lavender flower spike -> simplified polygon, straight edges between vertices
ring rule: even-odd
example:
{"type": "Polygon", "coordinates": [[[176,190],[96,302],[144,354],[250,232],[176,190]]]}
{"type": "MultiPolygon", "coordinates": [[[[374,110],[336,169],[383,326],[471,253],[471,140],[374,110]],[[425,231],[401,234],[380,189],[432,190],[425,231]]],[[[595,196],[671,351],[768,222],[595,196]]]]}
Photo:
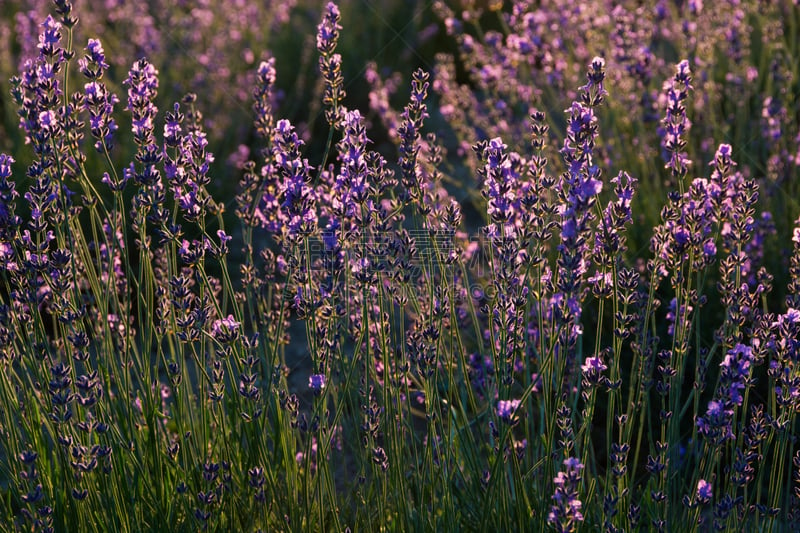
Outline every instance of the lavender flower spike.
{"type": "Polygon", "coordinates": [[[667,163],[666,167],[672,171],[673,176],[680,181],[685,177],[688,171],[688,167],[691,163],[685,151],[686,143],[685,139],[691,124],[687,116],[686,103],[691,86],[691,73],[688,61],[683,59],[676,67],[676,72],[671,83],[665,83],[666,115],[662,122],[662,128],[660,132],[662,139],[663,157],[667,163]]]}
{"type": "Polygon", "coordinates": [[[570,457],[564,460],[565,470],[558,473],[553,481],[556,488],[552,498],[554,503],[548,516],[548,523],[553,524],[557,532],[574,532],[577,528],[577,522],[582,522],[584,518],[581,511],[582,503],[578,498],[578,490],[581,480],[581,471],[584,467],[578,459],[570,457]]]}
{"type": "Polygon", "coordinates": [[[339,37],[339,31],[343,27],[339,24],[340,18],[340,12],[338,6],[333,2],[327,2],[323,19],[317,27],[317,48],[320,53],[325,55],[333,53],[337,45],[339,37]]]}
{"type": "Polygon", "coordinates": [[[84,95],[83,108],[89,114],[90,120],[91,133],[96,140],[95,147],[97,151],[102,153],[105,149],[110,150],[113,146],[112,135],[117,129],[117,124],[112,117],[114,105],[119,102],[118,97],[107,89],[106,84],[100,81],[104,73],[109,67],[105,60],[105,55],[101,42],[95,39],[90,39],[87,44],[85,57],[79,60],[80,71],[88,81],[84,87],[84,95]]]}
{"type": "Polygon", "coordinates": [[[335,3],[328,2],[322,22],[318,25],[317,40],[317,48],[320,54],[319,63],[320,71],[325,82],[325,91],[323,97],[323,103],[330,108],[325,111],[327,122],[332,126],[337,123],[340,118],[340,104],[345,95],[343,77],[341,71],[341,54],[334,53],[339,39],[339,30],[343,28],[339,25],[340,15],[339,9],[335,3]]]}

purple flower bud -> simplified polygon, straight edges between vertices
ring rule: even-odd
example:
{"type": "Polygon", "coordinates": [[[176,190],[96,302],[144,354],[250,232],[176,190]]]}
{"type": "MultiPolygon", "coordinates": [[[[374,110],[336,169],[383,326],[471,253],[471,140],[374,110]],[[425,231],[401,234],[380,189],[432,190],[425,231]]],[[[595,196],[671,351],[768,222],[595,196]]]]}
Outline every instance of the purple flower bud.
{"type": "Polygon", "coordinates": [[[334,2],[329,2],[326,6],[325,12],[322,20],[317,29],[317,48],[322,54],[330,53],[334,50],[337,44],[339,36],[339,31],[343,28],[339,25],[340,17],[340,12],[338,7],[334,2]]]}
{"type": "Polygon", "coordinates": [[[223,344],[227,344],[233,342],[239,335],[241,323],[235,320],[233,316],[229,314],[225,319],[216,319],[212,325],[212,333],[213,337],[223,344]]]}
{"type": "Polygon", "coordinates": [[[703,479],[699,479],[697,486],[696,495],[697,499],[700,503],[705,504],[709,502],[713,496],[712,485],[703,479]]]}
{"type": "Polygon", "coordinates": [[[11,177],[12,174],[11,169],[11,165],[15,162],[14,158],[4,153],[0,153],[0,179],[5,179],[11,177]]]}
{"type": "Polygon", "coordinates": [[[584,520],[581,510],[583,505],[579,499],[578,490],[581,480],[581,471],[584,467],[577,458],[570,457],[564,460],[565,470],[558,473],[553,481],[556,488],[552,497],[553,505],[547,519],[549,523],[556,525],[559,531],[575,531],[576,523],[584,520]]]}
{"type": "Polygon", "coordinates": [[[104,50],[99,40],[93,39],[89,39],[87,47],[89,53],[92,60],[105,68],[109,67],[105,62],[104,50]]]}
{"type": "Polygon", "coordinates": [[[92,80],[96,80],[102,77],[102,73],[110,67],[105,60],[105,56],[103,48],[99,40],[93,39],[89,39],[86,49],[88,53],[78,61],[80,71],[83,75],[92,80]]]}
{"type": "Polygon", "coordinates": [[[326,385],[326,376],[323,374],[315,374],[310,376],[308,384],[309,388],[313,390],[315,394],[320,394],[326,385]]]}
{"type": "Polygon", "coordinates": [[[601,357],[595,356],[586,358],[585,363],[581,366],[583,377],[587,384],[594,386],[602,382],[603,378],[602,374],[607,368],[601,357]]]}
{"type": "Polygon", "coordinates": [[[516,421],[515,413],[521,401],[515,398],[514,400],[499,400],[496,409],[497,415],[503,422],[511,424],[516,421]]]}
{"type": "Polygon", "coordinates": [[[38,457],[37,453],[31,450],[25,450],[19,454],[19,459],[26,465],[30,465],[34,463],[38,457]]]}
{"type": "Polygon", "coordinates": [[[155,138],[153,130],[153,122],[157,112],[157,108],[153,103],[157,93],[158,83],[158,72],[153,65],[144,59],[140,59],[130,69],[128,78],[123,83],[128,86],[128,102],[127,109],[132,112],[132,130],[134,134],[136,143],[141,146],[155,145],[155,138]]]}
{"type": "Polygon", "coordinates": [[[667,163],[665,168],[669,168],[677,179],[682,179],[687,172],[687,168],[690,162],[684,150],[686,143],[685,138],[691,125],[686,112],[685,102],[691,89],[691,74],[688,61],[683,59],[676,67],[676,72],[671,83],[667,82],[665,89],[666,115],[662,122],[660,133],[662,137],[663,157],[667,163]]]}
{"type": "Polygon", "coordinates": [[[717,252],[717,247],[712,239],[707,239],[703,245],[703,254],[709,258],[713,258],[717,252]]]}
{"type": "Polygon", "coordinates": [[[728,409],[723,401],[712,400],[708,405],[707,411],[705,415],[697,419],[696,423],[699,433],[706,438],[712,443],[716,445],[734,437],[731,424],[734,413],[732,409],[728,409]]]}
{"type": "Polygon", "coordinates": [[[50,132],[56,129],[57,125],[57,117],[55,113],[51,110],[40,112],[39,117],[39,122],[42,128],[46,131],[50,132]]]}
{"type": "Polygon", "coordinates": [[[61,39],[61,34],[60,30],[62,25],[58,22],[49,14],[42,24],[44,31],[39,36],[39,42],[38,49],[44,53],[49,47],[53,47],[59,43],[61,39]]]}
{"type": "Polygon", "coordinates": [[[341,55],[334,53],[338,40],[341,27],[339,23],[340,17],[339,8],[332,2],[328,2],[322,22],[318,25],[317,40],[317,48],[320,53],[319,64],[320,71],[325,82],[325,91],[323,97],[323,103],[330,108],[326,110],[326,119],[331,126],[337,123],[340,118],[339,114],[342,110],[339,104],[345,95],[344,86],[344,81],[341,71],[341,55]]]}
{"type": "Polygon", "coordinates": [[[798,245],[800,245],[800,226],[793,228],[793,231],[792,242],[798,245]]]}

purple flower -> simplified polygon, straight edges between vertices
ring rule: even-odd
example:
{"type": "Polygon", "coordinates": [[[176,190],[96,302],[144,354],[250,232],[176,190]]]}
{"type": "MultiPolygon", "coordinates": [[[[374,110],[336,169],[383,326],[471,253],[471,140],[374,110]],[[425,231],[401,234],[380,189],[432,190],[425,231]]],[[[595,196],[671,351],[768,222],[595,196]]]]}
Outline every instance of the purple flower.
{"type": "Polygon", "coordinates": [[[226,318],[215,320],[212,325],[212,336],[222,344],[229,344],[238,338],[240,329],[241,323],[235,320],[233,316],[229,314],[226,318]]]}
{"type": "MultiPolygon", "coordinates": [[[[273,156],[280,175],[278,186],[278,197],[274,199],[274,203],[267,203],[263,206],[268,212],[266,217],[279,220],[283,229],[289,238],[298,238],[310,234],[316,229],[318,220],[316,207],[317,193],[311,186],[310,166],[307,159],[303,158],[300,150],[303,144],[290,122],[284,119],[276,123],[273,156]]],[[[268,202],[269,198],[264,196],[261,202],[268,202]]]]}
{"type": "Polygon", "coordinates": [[[663,158],[667,161],[666,168],[669,168],[676,179],[681,180],[687,173],[690,162],[684,149],[686,145],[685,138],[691,125],[686,112],[685,102],[691,89],[691,73],[688,61],[683,59],[676,67],[676,72],[671,83],[667,82],[665,88],[666,115],[662,123],[662,127],[659,132],[662,137],[663,158]]]}
{"type": "Polygon", "coordinates": [[[504,422],[510,424],[515,423],[517,419],[515,414],[521,400],[515,399],[513,400],[498,400],[496,411],[498,417],[504,422]]]}
{"type": "Polygon", "coordinates": [[[677,300],[673,297],[670,302],[666,317],[665,317],[668,323],[668,329],[667,331],[669,335],[674,335],[676,324],[681,328],[685,327],[685,324],[690,314],[694,310],[693,306],[684,304],[680,306],[679,312],[676,312],[676,308],[677,300]]]}
{"type": "Polygon", "coordinates": [[[321,54],[329,54],[333,52],[337,44],[339,36],[339,32],[342,28],[339,23],[340,19],[340,12],[338,7],[334,2],[329,2],[326,6],[324,16],[317,29],[317,48],[321,54]]]}
{"type": "Polygon", "coordinates": [[[11,157],[5,154],[0,153],[0,234],[9,228],[9,224],[16,222],[17,218],[14,214],[15,201],[19,194],[16,190],[16,184],[8,179],[12,174],[11,167],[15,160],[11,157]]]}
{"type": "Polygon", "coordinates": [[[180,112],[180,104],[176,102],[173,107],[174,110],[166,112],[165,116],[164,135],[164,142],[167,147],[173,148],[178,147],[182,139],[182,124],[185,117],[183,113],[180,112]]]}
{"type": "Polygon", "coordinates": [[[217,235],[220,241],[219,248],[219,254],[222,255],[227,254],[229,249],[228,244],[232,239],[233,237],[229,235],[223,230],[217,230],[217,235]]]}
{"type": "Polygon", "coordinates": [[[389,467],[388,455],[382,447],[378,447],[373,450],[373,462],[380,467],[383,472],[387,471],[389,467]]]}
{"type": "Polygon", "coordinates": [[[308,384],[309,388],[313,390],[315,394],[320,394],[326,385],[326,376],[323,374],[315,374],[310,376],[308,384]]]}
{"type": "Polygon", "coordinates": [[[588,386],[595,386],[599,384],[603,381],[603,372],[608,369],[601,357],[597,356],[587,358],[581,367],[584,381],[588,386]]]}
{"type": "Polygon", "coordinates": [[[583,287],[590,257],[589,242],[591,231],[591,222],[594,218],[593,208],[597,193],[601,192],[600,170],[593,160],[593,151],[597,134],[597,119],[594,113],[594,107],[602,102],[602,98],[594,98],[602,92],[602,62],[596,60],[590,67],[589,77],[590,83],[582,88],[582,97],[564,112],[568,113],[566,137],[560,152],[567,168],[561,177],[558,212],[561,216],[561,244],[558,248],[559,254],[557,261],[558,272],[554,302],[560,303],[552,309],[556,312],[557,350],[564,355],[568,373],[578,372],[575,358],[575,349],[581,325],[583,287]]]}
{"type": "Polygon", "coordinates": [[[766,139],[771,144],[780,139],[782,135],[782,123],[786,118],[787,113],[786,109],[781,103],[780,99],[774,99],[768,95],[763,102],[762,111],[762,138],[766,139]]]}
{"type": "Polygon", "coordinates": [[[712,239],[707,239],[703,245],[703,254],[709,258],[713,258],[717,252],[717,247],[712,239]]]}
{"type": "Polygon", "coordinates": [[[796,324],[800,323],[800,310],[792,308],[788,308],[785,314],[779,316],[779,322],[786,322],[792,324],[796,324]]]}
{"type": "Polygon", "coordinates": [[[696,423],[699,433],[713,444],[717,445],[729,439],[734,438],[731,425],[734,413],[732,409],[726,407],[725,402],[714,400],[709,402],[707,411],[705,415],[697,419],[696,423]]]}
{"type": "MultiPolygon", "coordinates": [[[[715,259],[716,245],[713,241],[713,234],[719,224],[732,216],[733,206],[725,206],[733,201],[728,198],[731,180],[728,175],[734,163],[730,160],[731,146],[722,144],[719,148],[712,163],[713,169],[711,179],[697,178],[692,181],[688,191],[681,195],[675,195],[661,213],[664,223],[655,228],[655,234],[651,241],[652,248],[657,257],[657,271],[660,276],[666,276],[668,272],[678,272],[692,255],[695,261],[690,265],[691,270],[699,271],[706,267],[715,259]]],[[[723,223],[722,235],[727,233],[726,240],[730,241],[732,237],[730,229],[726,233],[723,223]]],[[[742,197],[740,203],[746,204],[742,197]]]]}
{"type": "Polygon", "coordinates": [[[6,179],[12,176],[11,165],[15,162],[14,158],[4,153],[0,153],[0,179],[6,179]]]}
{"type": "Polygon", "coordinates": [[[118,97],[107,90],[105,83],[99,81],[108,67],[100,42],[94,39],[90,39],[87,46],[87,55],[79,61],[80,70],[89,81],[84,87],[85,99],[83,105],[84,110],[89,113],[91,133],[96,140],[95,147],[101,153],[106,149],[110,150],[112,146],[112,134],[117,130],[117,126],[112,116],[114,105],[119,102],[118,97]]]}
{"type": "Polygon", "coordinates": [[[78,61],[80,72],[85,76],[91,80],[96,80],[102,77],[103,71],[109,68],[108,62],[106,64],[104,51],[102,45],[99,40],[93,39],[89,39],[86,49],[88,53],[78,61]]]}
{"type": "MultiPolygon", "coordinates": [[[[214,160],[214,155],[206,151],[208,143],[205,133],[194,128],[185,135],[177,137],[177,154],[174,159],[165,151],[165,172],[171,186],[174,197],[187,220],[194,221],[200,220],[206,212],[211,199],[204,187],[211,181],[207,174],[211,164],[214,160]]],[[[173,120],[178,112],[177,108],[172,115],[173,120]]]]}
{"type": "Polygon", "coordinates": [[[157,109],[153,102],[157,94],[158,84],[158,71],[145,59],[140,59],[130,69],[128,78],[123,83],[128,86],[128,100],[127,109],[132,112],[132,129],[136,143],[140,146],[155,145],[154,124],[157,109]]]}
{"type": "Polygon", "coordinates": [[[726,355],[720,366],[721,370],[720,377],[720,385],[723,389],[723,396],[734,405],[741,406],[743,399],[740,391],[744,389],[750,380],[750,371],[753,360],[752,349],[748,346],[737,344],[726,355]]]}
{"type": "Polygon", "coordinates": [[[705,480],[701,479],[698,481],[696,493],[697,501],[703,504],[705,504],[709,502],[713,496],[712,485],[705,480]]]}
{"type": "Polygon", "coordinates": [[[255,121],[256,132],[264,139],[270,138],[274,123],[273,110],[274,86],[276,81],[275,58],[270,58],[266,61],[262,61],[257,70],[257,84],[254,94],[254,102],[253,107],[256,116],[255,121]]]}
{"type": "Polygon", "coordinates": [[[99,40],[93,39],[89,39],[87,47],[91,60],[104,68],[108,68],[108,65],[105,61],[105,57],[103,48],[99,40]]]}
{"type": "Polygon", "coordinates": [[[364,120],[359,111],[347,111],[344,115],[344,135],[338,146],[341,169],[333,186],[334,198],[332,203],[336,217],[340,220],[356,215],[368,197],[370,192],[367,180],[366,145],[369,140],[366,136],[364,120]]]}
{"type": "Polygon", "coordinates": [[[340,17],[339,9],[333,2],[328,2],[322,22],[318,25],[317,40],[317,48],[320,53],[319,64],[320,71],[325,82],[325,91],[323,97],[323,103],[330,108],[326,110],[326,119],[330,125],[334,125],[339,119],[339,104],[345,96],[343,77],[341,71],[341,56],[335,53],[341,27],[339,23],[340,17]]]}
{"type": "Polygon", "coordinates": [[[583,503],[579,500],[578,491],[581,480],[581,471],[584,467],[577,458],[570,457],[564,460],[565,470],[558,473],[554,479],[555,491],[552,497],[554,503],[547,519],[548,523],[554,524],[559,532],[571,532],[577,530],[577,523],[584,520],[581,510],[583,503]]]}
{"type": "Polygon", "coordinates": [[[51,132],[57,129],[58,125],[58,120],[56,114],[51,110],[40,112],[39,117],[39,123],[42,128],[47,132],[51,132]]]}
{"type": "Polygon", "coordinates": [[[503,143],[502,139],[498,137],[492,139],[484,146],[481,156],[486,165],[478,171],[484,181],[482,194],[487,201],[487,210],[491,223],[488,228],[489,237],[511,237],[516,236],[520,209],[520,193],[519,189],[520,173],[519,169],[512,161],[512,156],[507,153],[507,145],[503,143]]]}
{"type": "Polygon", "coordinates": [[[38,47],[42,54],[47,55],[53,55],[52,52],[48,53],[48,52],[53,50],[55,46],[59,44],[61,39],[61,29],[62,25],[58,22],[49,14],[43,23],[42,22],[43,31],[39,36],[39,42],[38,47]]]}
{"type": "Polygon", "coordinates": [[[626,249],[624,231],[626,225],[632,221],[631,204],[635,186],[637,180],[624,172],[620,173],[610,181],[615,187],[616,201],[609,202],[598,225],[598,229],[595,234],[595,242],[594,251],[596,263],[604,266],[610,270],[621,254],[626,249]]]}
{"type": "Polygon", "coordinates": [[[413,74],[411,99],[409,103],[404,109],[402,116],[402,121],[396,132],[400,140],[399,152],[403,186],[405,190],[404,194],[411,198],[417,198],[420,194],[420,189],[422,185],[419,181],[417,159],[421,148],[420,135],[424,120],[428,116],[427,107],[424,101],[427,96],[429,74],[418,68],[413,74]]]}
{"type": "MultiPolygon", "coordinates": [[[[311,444],[308,465],[309,468],[312,473],[316,472],[317,467],[318,451],[318,442],[316,438],[312,434],[312,439],[311,444]]],[[[303,466],[307,458],[304,452],[301,451],[296,453],[295,458],[299,466],[303,466]]]]}
{"type": "Polygon", "coordinates": [[[605,60],[601,57],[594,57],[590,64],[590,69],[587,74],[588,83],[580,88],[582,92],[581,97],[582,102],[588,106],[593,107],[599,106],[603,101],[607,93],[604,86],[605,72],[605,60]]]}

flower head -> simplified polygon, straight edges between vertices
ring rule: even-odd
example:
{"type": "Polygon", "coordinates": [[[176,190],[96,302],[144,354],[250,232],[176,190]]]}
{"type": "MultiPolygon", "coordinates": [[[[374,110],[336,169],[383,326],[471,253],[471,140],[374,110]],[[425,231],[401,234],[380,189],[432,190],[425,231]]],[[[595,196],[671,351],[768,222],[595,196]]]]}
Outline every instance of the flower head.
{"type": "Polygon", "coordinates": [[[515,414],[521,400],[515,399],[513,400],[500,400],[497,404],[497,416],[505,423],[513,424],[517,422],[515,414]]]}
{"type": "Polygon", "coordinates": [[[701,478],[698,482],[696,492],[697,501],[704,504],[709,502],[713,496],[712,485],[705,480],[701,478]]]}
{"type": "Polygon", "coordinates": [[[224,344],[232,343],[239,335],[241,323],[235,320],[233,316],[229,314],[226,318],[215,320],[212,325],[212,334],[215,339],[224,344]]]}
{"type": "Polygon", "coordinates": [[[578,490],[581,479],[581,471],[585,466],[576,458],[571,457],[564,460],[565,469],[557,474],[553,481],[556,488],[552,498],[553,505],[547,519],[549,523],[556,525],[559,531],[575,531],[577,522],[583,521],[582,508],[582,503],[579,499],[578,490]]]}
{"type": "Polygon", "coordinates": [[[313,390],[315,394],[320,394],[326,386],[326,376],[323,374],[315,374],[310,376],[308,384],[309,388],[313,390]]]}
{"type": "Polygon", "coordinates": [[[86,48],[87,54],[78,61],[79,65],[79,69],[83,75],[92,80],[96,80],[102,77],[102,72],[110,67],[105,59],[105,55],[104,50],[100,41],[96,39],[89,39],[86,48]]]}
{"type": "Polygon", "coordinates": [[[127,109],[132,112],[132,128],[136,143],[141,146],[155,145],[154,124],[157,109],[153,102],[156,96],[158,87],[158,72],[153,65],[144,59],[140,59],[130,69],[128,78],[123,83],[128,86],[128,100],[127,109]]]}
{"type": "Polygon", "coordinates": [[[321,54],[329,54],[333,52],[337,44],[339,36],[339,32],[342,28],[339,23],[340,19],[340,12],[338,7],[334,2],[329,2],[326,7],[323,19],[318,26],[317,30],[317,48],[321,54]]]}
{"type": "Polygon", "coordinates": [[[584,380],[586,384],[592,386],[600,384],[603,380],[603,373],[607,368],[603,361],[602,357],[599,356],[587,357],[581,368],[584,380]]]}
{"type": "Polygon", "coordinates": [[[39,36],[39,42],[38,47],[41,53],[45,55],[51,55],[55,48],[60,42],[62,36],[61,31],[62,24],[58,22],[49,14],[43,23],[42,22],[43,31],[39,36]]]}
{"type": "Polygon", "coordinates": [[[317,48],[320,53],[319,64],[320,71],[325,82],[325,91],[323,97],[323,103],[329,107],[326,111],[326,119],[330,125],[334,125],[340,118],[339,114],[342,110],[340,103],[345,96],[343,76],[341,70],[341,54],[334,53],[338,42],[340,26],[339,24],[340,16],[339,10],[335,3],[329,2],[326,7],[323,19],[318,26],[317,41],[317,48]]]}

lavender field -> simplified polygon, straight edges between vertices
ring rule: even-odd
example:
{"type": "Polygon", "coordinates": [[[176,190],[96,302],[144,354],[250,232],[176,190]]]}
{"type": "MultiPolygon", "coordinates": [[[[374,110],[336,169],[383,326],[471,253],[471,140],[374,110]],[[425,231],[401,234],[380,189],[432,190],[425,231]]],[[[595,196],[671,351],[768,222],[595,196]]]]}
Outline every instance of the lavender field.
{"type": "Polygon", "coordinates": [[[0,0],[0,354],[0,532],[265,531],[502,531],[613,532],[800,531],[800,4],[791,2],[449,0],[249,1],[0,0]]]}

